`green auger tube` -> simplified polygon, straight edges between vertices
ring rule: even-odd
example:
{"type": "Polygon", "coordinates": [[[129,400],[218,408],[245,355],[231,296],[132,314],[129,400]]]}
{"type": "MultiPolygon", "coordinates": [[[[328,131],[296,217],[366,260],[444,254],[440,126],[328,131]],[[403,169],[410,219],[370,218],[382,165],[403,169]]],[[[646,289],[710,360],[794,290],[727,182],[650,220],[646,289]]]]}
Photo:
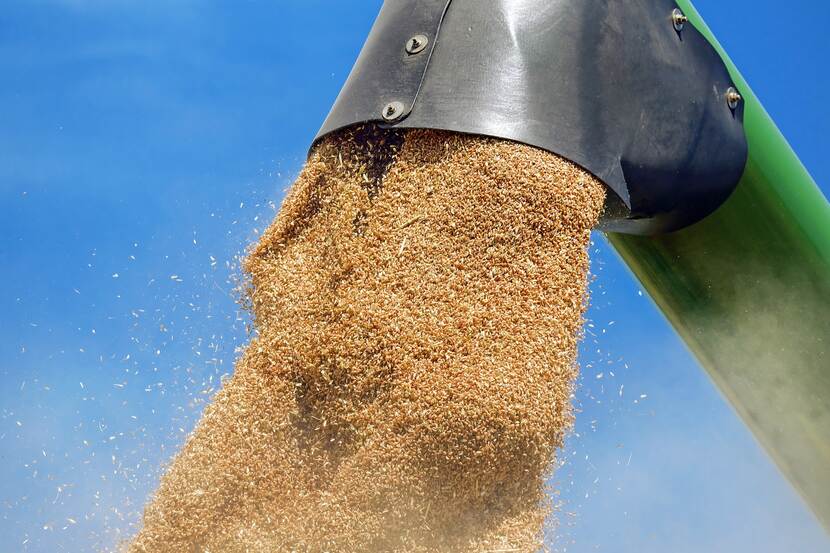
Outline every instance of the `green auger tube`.
{"type": "Polygon", "coordinates": [[[692,4],[687,0],[677,2],[692,24],[708,38],[722,56],[745,101],[745,126],[749,147],[749,159],[739,186],[727,202],[705,220],[675,233],[648,237],[608,233],[607,237],[729,401],[824,525],[830,531],[830,205],[692,4]]]}

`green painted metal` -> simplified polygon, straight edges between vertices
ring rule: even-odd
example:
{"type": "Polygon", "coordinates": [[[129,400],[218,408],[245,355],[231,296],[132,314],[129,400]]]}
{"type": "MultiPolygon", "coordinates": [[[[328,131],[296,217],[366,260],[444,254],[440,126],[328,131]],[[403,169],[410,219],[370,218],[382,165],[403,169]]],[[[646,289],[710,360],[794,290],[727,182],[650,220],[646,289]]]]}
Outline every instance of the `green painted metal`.
{"type": "Polygon", "coordinates": [[[745,124],[750,150],[746,171],[735,193],[718,211],[700,223],[676,233],[653,237],[608,234],[608,238],[733,406],[828,530],[830,526],[830,205],[691,3],[679,0],[680,7],[721,53],[746,103],[745,124]]]}

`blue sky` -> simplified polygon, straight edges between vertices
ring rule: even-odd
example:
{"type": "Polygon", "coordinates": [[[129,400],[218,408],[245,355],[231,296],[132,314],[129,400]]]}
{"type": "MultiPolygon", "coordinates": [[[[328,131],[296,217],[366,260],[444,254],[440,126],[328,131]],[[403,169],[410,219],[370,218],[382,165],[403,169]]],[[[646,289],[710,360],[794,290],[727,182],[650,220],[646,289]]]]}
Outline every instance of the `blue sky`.
{"type": "MultiPolygon", "coordinates": [[[[128,535],[166,460],[175,452],[247,338],[247,320],[234,301],[239,255],[270,220],[350,68],[381,1],[290,0],[266,1],[8,0],[0,14],[0,377],[0,553],[106,550],[128,535]]],[[[578,399],[579,421],[555,479],[564,506],[555,546],[568,552],[830,552],[830,541],[598,234],[593,249],[595,279],[588,337],[582,351],[584,376],[578,399]]],[[[819,1],[795,0],[791,2],[699,0],[696,4],[827,195],[830,191],[828,74],[830,43],[815,16],[826,8],[819,1]]]]}

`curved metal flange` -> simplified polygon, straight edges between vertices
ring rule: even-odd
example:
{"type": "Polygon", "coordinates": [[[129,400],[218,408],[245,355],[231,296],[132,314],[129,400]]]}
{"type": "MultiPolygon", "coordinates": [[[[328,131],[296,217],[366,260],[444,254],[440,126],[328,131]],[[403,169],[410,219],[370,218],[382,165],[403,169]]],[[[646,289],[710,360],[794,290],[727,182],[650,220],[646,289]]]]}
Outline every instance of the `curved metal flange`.
{"type": "Polygon", "coordinates": [[[385,2],[356,63],[334,106],[317,138],[337,129],[354,124],[373,120],[390,123],[403,120],[413,108],[438,37],[439,30],[450,0],[392,0],[385,2]]]}
{"type": "Polygon", "coordinates": [[[706,39],[688,22],[677,26],[676,3],[668,0],[387,0],[353,71],[317,138],[349,125],[375,120],[398,128],[432,128],[504,138],[543,148],[579,164],[600,179],[614,192],[603,227],[608,230],[642,234],[671,231],[700,220],[720,206],[733,191],[743,173],[747,155],[742,103],[735,104],[735,87],[722,59],[706,39]],[[413,55],[406,42],[418,33],[429,38],[429,45],[413,55]],[[389,105],[399,101],[397,114],[389,105]]]}

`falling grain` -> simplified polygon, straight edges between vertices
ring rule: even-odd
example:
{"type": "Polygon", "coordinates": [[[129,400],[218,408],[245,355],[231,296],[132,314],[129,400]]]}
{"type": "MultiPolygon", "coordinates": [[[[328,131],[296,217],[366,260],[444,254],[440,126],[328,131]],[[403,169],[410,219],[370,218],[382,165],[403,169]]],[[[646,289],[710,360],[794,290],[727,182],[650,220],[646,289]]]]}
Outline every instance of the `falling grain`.
{"type": "Polygon", "coordinates": [[[576,374],[575,358],[585,300],[589,234],[603,206],[604,188],[583,170],[549,153],[514,143],[433,131],[390,132],[362,126],[325,139],[315,149],[273,223],[250,254],[245,266],[251,277],[250,301],[258,333],[164,478],[145,512],[144,526],[128,549],[132,552],[432,552],[537,551],[549,507],[544,484],[572,419],[570,399],[576,374]]]}

